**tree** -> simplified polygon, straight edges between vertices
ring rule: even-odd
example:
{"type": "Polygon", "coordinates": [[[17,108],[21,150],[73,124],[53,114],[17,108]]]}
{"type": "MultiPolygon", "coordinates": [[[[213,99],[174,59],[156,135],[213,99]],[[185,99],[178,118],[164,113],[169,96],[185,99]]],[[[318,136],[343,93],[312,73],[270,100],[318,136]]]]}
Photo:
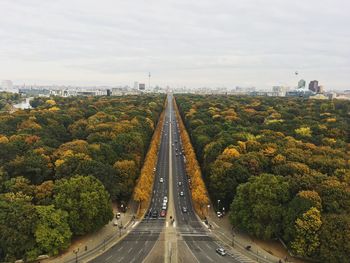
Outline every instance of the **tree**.
{"type": "Polygon", "coordinates": [[[350,245],[350,219],[348,215],[344,214],[339,215],[335,214],[331,214],[323,216],[323,222],[322,226],[320,230],[319,237],[321,243],[320,246],[320,260],[323,262],[340,263],[345,261],[343,260],[349,257],[350,245]]]}
{"type": "Polygon", "coordinates": [[[30,202],[30,198],[20,193],[15,194],[11,193],[0,195],[0,258],[7,261],[14,261],[15,259],[26,258],[30,257],[35,249],[35,244],[34,231],[37,220],[37,214],[34,206],[30,202]]]}
{"type": "Polygon", "coordinates": [[[117,191],[116,190],[115,196],[118,196],[120,200],[128,200],[132,192],[133,187],[134,189],[135,182],[138,176],[139,172],[139,170],[134,160],[124,160],[122,161],[117,161],[113,166],[116,172],[117,184],[115,187],[117,191]]]}
{"type": "Polygon", "coordinates": [[[289,185],[283,177],[267,174],[263,174],[260,176],[249,178],[248,182],[240,185],[237,189],[237,193],[231,205],[230,219],[232,224],[237,227],[246,230],[251,234],[260,238],[266,239],[270,239],[274,237],[279,237],[283,228],[282,224],[283,207],[289,199],[289,185]]]}
{"type": "Polygon", "coordinates": [[[296,238],[291,244],[293,251],[297,254],[301,256],[307,256],[311,257],[315,255],[316,252],[320,245],[319,232],[322,224],[320,211],[317,208],[313,207],[307,211],[299,218],[295,222],[296,234],[296,238]]]}
{"type": "Polygon", "coordinates": [[[68,212],[68,220],[70,228],[74,235],[82,235],[97,230],[113,218],[113,214],[111,206],[109,194],[108,194],[100,181],[91,176],[81,176],[77,175],[69,179],[63,179],[56,181],[54,188],[54,204],[56,208],[61,209],[68,212]]]}
{"type": "Polygon", "coordinates": [[[53,205],[48,206],[37,206],[36,210],[38,214],[38,220],[35,229],[35,237],[38,248],[41,254],[57,255],[60,250],[68,248],[72,234],[67,221],[68,219],[68,213],[59,209],[56,210],[53,205]]]}

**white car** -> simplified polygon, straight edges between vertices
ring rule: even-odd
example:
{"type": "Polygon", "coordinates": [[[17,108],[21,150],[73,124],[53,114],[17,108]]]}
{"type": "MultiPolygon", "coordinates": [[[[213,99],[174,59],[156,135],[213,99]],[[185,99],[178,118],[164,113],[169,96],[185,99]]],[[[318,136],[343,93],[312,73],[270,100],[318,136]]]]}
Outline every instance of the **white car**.
{"type": "Polygon", "coordinates": [[[217,214],[218,219],[219,218],[223,217],[223,214],[222,213],[218,211],[217,214]]]}
{"type": "Polygon", "coordinates": [[[217,248],[216,251],[219,255],[224,256],[226,255],[226,253],[225,249],[221,248],[217,248]]]}
{"type": "Polygon", "coordinates": [[[167,204],[168,200],[166,195],[163,199],[163,202],[166,202],[167,204]]]}
{"type": "Polygon", "coordinates": [[[165,180],[161,177],[159,181],[161,183],[165,182],[163,181],[165,180]]]}
{"type": "Polygon", "coordinates": [[[118,220],[114,220],[113,224],[114,226],[118,226],[118,220]]]}
{"type": "Polygon", "coordinates": [[[162,210],[166,210],[167,209],[166,205],[164,206],[163,204],[162,209],[162,210]]]}

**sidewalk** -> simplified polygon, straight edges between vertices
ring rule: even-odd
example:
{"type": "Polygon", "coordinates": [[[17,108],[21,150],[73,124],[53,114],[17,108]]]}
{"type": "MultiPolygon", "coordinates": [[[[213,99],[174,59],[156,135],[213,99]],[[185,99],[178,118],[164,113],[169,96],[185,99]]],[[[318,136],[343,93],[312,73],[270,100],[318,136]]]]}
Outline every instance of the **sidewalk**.
{"type": "MultiPolygon", "coordinates": [[[[93,233],[77,238],[73,240],[71,245],[68,249],[64,251],[58,256],[45,260],[40,261],[46,263],[58,263],[75,262],[76,257],[77,255],[80,262],[87,262],[87,260],[90,260],[107,249],[113,244],[119,241],[130,229],[137,221],[132,221],[133,217],[136,213],[135,206],[129,208],[125,213],[121,213],[121,217],[118,221],[118,226],[114,226],[115,217],[107,224],[99,230],[93,233]],[[119,224],[123,228],[119,228],[119,224]],[[75,251],[78,252],[76,256],[75,251]]],[[[113,203],[113,212],[115,216],[118,211],[117,205],[113,203]]]]}
{"type": "Polygon", "coordinates": [[[305,261],[291,257],[283,246],[279,242],[275,241],[268,241],[258,240],[254,239],[245,233],[237,230],[232,231],[232,226],[229,221],[227,213],[223,218],[218,218],[213,209],[212,208],[209,210],[208,221],[212,226],[212,232],[216,237],[222,241],[227,245],[232,247],[232,243],[235,249],[252,259],[256,260],[259,262],[279,262],[279,260],[285,261],[286,257],[289,260],[286,262],[305,263],[305,261]],[[244,248],[248,245],[252,247],[248,250],[244,248]]]}

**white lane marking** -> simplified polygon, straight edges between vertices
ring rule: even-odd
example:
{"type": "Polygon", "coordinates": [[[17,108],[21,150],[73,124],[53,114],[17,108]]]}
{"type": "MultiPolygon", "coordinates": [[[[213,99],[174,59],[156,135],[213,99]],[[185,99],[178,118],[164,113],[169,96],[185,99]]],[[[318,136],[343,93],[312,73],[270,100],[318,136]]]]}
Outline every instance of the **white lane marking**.
{"type": "Polygon", "coordinates": [[[107,258],[106,259],[105,261],[107,261],[112,258],[112,255],[107,258]]]}
{"type": "Polygon", "coordinates": [[[128,250],[128,254],[132,251],[133,247],[132,247],[128,250]]]}
{"type": "Polygon", "coordinates": [[[214,260],[207,255],[204,255],[212,262],[214,262],[214,260]]]}
{"type": "Polygon", "coordinates": [[[123,246],[122,246],[116,251],[118,251],[122,250],[123,246]]]}
{"type": "Polygon", "coordinates": [[[122,257],[118,260],[118,262],[122,262],[124,258],[124,256],[122,257]]]}

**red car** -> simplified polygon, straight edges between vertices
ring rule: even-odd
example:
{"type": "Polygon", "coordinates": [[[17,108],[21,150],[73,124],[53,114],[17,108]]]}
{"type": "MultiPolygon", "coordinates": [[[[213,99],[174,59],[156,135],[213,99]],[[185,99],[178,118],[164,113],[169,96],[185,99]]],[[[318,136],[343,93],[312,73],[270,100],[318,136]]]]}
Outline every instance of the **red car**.
{"type": "Polygon", "coordinates": [[[165,217],[166,215],[166,210],[162,210],[160,214],[161,217],[165,217]]]}

